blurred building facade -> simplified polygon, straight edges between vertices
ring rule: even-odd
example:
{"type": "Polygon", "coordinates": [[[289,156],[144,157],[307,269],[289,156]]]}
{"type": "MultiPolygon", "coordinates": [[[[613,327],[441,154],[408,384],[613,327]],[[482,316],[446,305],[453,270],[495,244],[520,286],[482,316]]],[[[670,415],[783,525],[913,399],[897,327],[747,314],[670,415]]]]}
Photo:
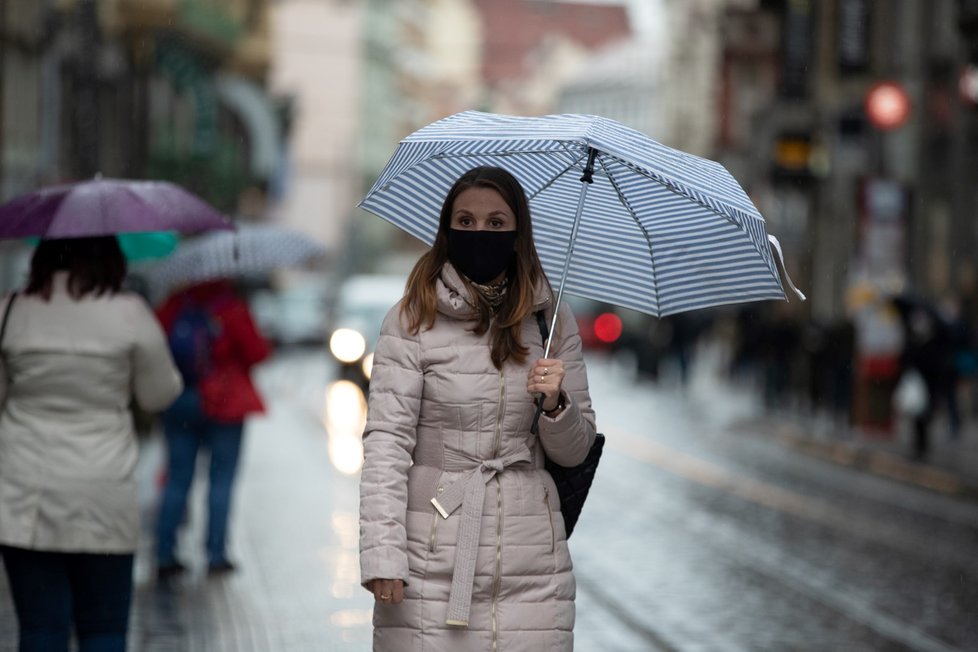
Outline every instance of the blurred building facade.
{"type": "Polygon", "coordinates": [[[268,0],[3,0],[0,36],[3,102],[0,176],[4,198],[42,184],[86,178],[100,172],[105,176],[166,178],[184,184],[229,212],[234,212],[239,193],[251,182],[267,183],[273,179],[281,160],[282,115],[264,90],[270,58],[268,0]]]}
{"type": "Polygon", "coordinates": [[[590,57],[577,75],[562,86],[558,108],[562,112],[596,114],[614,119],[634,128],[669,146],[701,156],[711,157],[714,153],[717,125],[721,116],[717,109],[721,20],[725,17],[724,8],[739,0],[690,0],[686,2],[661,2],[654,29],[636,32],[628,39],[611,44],[590,57]]]}
{"type": "MultiPolygon", "coordinates": [[[[560,89],[598,49],[628,37],[632,30],[623,4],[519,0],[364,0],[360,151],[360,194],[367,191],[396,147],[399,140],[424,125],[457,112],[472,109],[522,115],[548,114],[557,110],[560,89]]],[[[350,223],[352,247],[361,259],[389,258],[390,251],[404,251],[403,260],[392,261],[394,268],[411,263],[422,248],[419,242],[377,219],[354,215],[350,223]]]]}
{"type": "Polygon", "coordinates": [[[361,184],[358,140],[360,125],[371,116],[362,114],[363,47],[365,3],[347,0],[290,0],[274,3],[272,10],[272,62],[267,82],[274,95],[291,98],[291,117],[280,203],[275,208],[275,215],[281,221],[313,237],[334,251],[342,251],[350,216],[354,210],[361,184]]]}
{"type": "MultiPolygon", "coordinates": [[[[284,119],[281,103],[268,95],[265,82],[270,62],[268,0],[0,0],[0,199],[6,199],[39,186],[88,178],[98,173],[108,177],[169,179],[187,187],[233,215],[252,189],[264,194],[274,184],[281,167],[284,119]]],[[[6,286],[19,282],[8,269],[2,280],[6,286]]],[[[5,243],[6,251],[16,251],[18,243],[5,243]]]]}

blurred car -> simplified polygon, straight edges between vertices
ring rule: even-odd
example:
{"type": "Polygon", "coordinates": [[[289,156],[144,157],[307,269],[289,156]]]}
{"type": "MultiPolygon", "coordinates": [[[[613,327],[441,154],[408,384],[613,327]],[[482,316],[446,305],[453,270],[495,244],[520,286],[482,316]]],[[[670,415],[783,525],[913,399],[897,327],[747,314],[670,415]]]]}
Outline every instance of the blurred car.
{"type": "Polygon", "coordinates": [[[325,279],[315,278],[300,279],[281,290],[261,289],[252,292],[249,304],[257,324],[264,336],[278,346],[322,345],[326,338],[326,327],[329,284],[325,279]]]}
{"type": "Polygon", "coordinates": [[[387,313],[403,296],[406,280],[406,276],[385,274],[352,275],[342,285],[338,292],[334,306],[328,320],[328,349],[338,365],[338,377],[354,382],[366,393],[369,382],[374,350],[383,320],[387,313]]]}
{"type": "Polygon", "coordinates": [[[374,348],[377,342],[384,317],[403,295],[407,277],[396,275],[356,275],[348,278],[338,291],[328,322],[328,350],[335,363],[335,371],[326,388],[323,421],[328,437],[329,456],[335,468],[345,474],[353,475],[360,470],[363,458],[362,433],[366,421],[367,395],[372,367],[374,348]]]}

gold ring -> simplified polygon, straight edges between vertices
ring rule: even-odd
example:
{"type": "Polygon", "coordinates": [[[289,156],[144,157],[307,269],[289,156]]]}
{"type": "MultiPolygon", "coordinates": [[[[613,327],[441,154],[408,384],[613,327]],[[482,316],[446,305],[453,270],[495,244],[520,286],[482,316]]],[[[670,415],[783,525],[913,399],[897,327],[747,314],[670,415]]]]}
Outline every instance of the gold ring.
{"type": "Polygon", "coordinates": [[[541,385],[544,381],[544,377],[543,376],[539,376],[539,382],[541,385]]]}
{"type": "Polygon", "coordinates": [[[392,599],[392,595],[388,594],[386,595],[381,595],[379,598],[380,600],[385,601],[390,600],[392,599]]]}
{"type": "Polygon", "coordinates": [[[544,368],[543,373],[544,376],[548,375],[548,369],[546,368],[544,368]]]}

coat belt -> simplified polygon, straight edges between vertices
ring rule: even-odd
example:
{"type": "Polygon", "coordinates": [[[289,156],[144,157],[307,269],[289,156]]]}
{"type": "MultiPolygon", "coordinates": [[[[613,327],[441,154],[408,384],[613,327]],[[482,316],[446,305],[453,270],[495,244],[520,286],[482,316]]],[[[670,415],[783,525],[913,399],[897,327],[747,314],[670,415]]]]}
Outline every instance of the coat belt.
{"type": "Polygon", "coordinates": [[[519,451],[505,456],[486,460],[477,460],[477,466],[470,470],[430,501],[444,519],[461,506],[461,512],[456,545],[456,554],[446,620],[447,625],[468,626],[476,562],[482,522],[482,511],[487,483],[499,473],[513,464],[532,461],[532,454],[524,444],[519,451]]]}

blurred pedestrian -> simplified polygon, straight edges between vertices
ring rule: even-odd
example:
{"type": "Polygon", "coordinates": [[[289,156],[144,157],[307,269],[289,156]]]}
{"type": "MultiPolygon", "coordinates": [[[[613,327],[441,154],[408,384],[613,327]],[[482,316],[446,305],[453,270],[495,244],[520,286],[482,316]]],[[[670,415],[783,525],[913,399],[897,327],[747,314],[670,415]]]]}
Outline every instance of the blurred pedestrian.
{"type": "Polygon", "coordinates": [[[180,392],[181,382],[163,333],[147,304],[138,296],[121,290],[127,264],[114,236],[41,241],[33,255],[26,290],[5,300],[2,340],[4,399],[0,422],[0,543],[19,624],[21,651],[67,652],[73,628],[80,652],[124,652],[131,600],[133,561],[139,534],[139,515],[135,476],[138,449],[129,405],[132,397],[145,410],[163,410],[180,392]]]}
{"type": "Polygon", "coordinates": [[[905,333],[905,344],[900,360],[902,370],[912,369],[919,373],[927,387],[927,402],[923,410],[914,417],[914,433],[911,452],[916,459],[924,459],[930,451],[930,426],[938,406],[946,404],[953,364],[953,354],[950,330],[935,306],[920,298],[905,294],[894,298],[893,302],[900,314],[905,333]]]}
{"type": "Polygon", "coordinates": [[[596,435],[580,339],[570,307],[560,305],[552,357],[543,359],[544,344],[535,314],[542,309],[549,324],[555,301],[534,247],[529,206],[523,189],[511,174],[499,168],[479,167],[464,173],[444,198],[435,245],[419,259],[409,278],[405,298],[387,314],[375,354],[364,440],[365,460],[360,483],[361,583],[374,594],[374,650],[572,650],[575,586],[557,491],[544,466],[544,453],[562,466],[582,463],[596,435]],[[543,412],[537,436],[529,431],[540,394],[543,412]]]}
{"type": "Polygon", "coordinates": [[[209,574],[218,574],[234,570],[235,566],[227,554],[227,536],[233,489],[241,447],[246,416],[265,411],[262,399],[250,377],[251,368],[270,355],[270,347],[258,330],[247,305],[228,280],[217,280],[191,286],[171,295],[158,310],[158,316],[167,333],[171,351],[185,381],[184,391],[161,417],[167,448],[167,473],[158,517],[156,549],[158,579],[165,581],[183,572],[187,566],[176,557],[177,532],[184,519],[200,448],[209,450],[208,515],[206,550],[209,574]]]}
{"type": "Polygon", "coordinates": [[[974,376],[978,368],[978,357],[973,346],[973,335],[970,324],[966,320],[962,312],[959,299],[952,294],[944,297],[937,309],[939,317],[943,323],[947,333],[948,360],[946,375],[943,380],[945,388],[946,405],[948,416],[948,433],[951,439],[955,440],[959,437],[962,425],[961,411],[958,398],[959,391],[966,380],[974,376]]]}

